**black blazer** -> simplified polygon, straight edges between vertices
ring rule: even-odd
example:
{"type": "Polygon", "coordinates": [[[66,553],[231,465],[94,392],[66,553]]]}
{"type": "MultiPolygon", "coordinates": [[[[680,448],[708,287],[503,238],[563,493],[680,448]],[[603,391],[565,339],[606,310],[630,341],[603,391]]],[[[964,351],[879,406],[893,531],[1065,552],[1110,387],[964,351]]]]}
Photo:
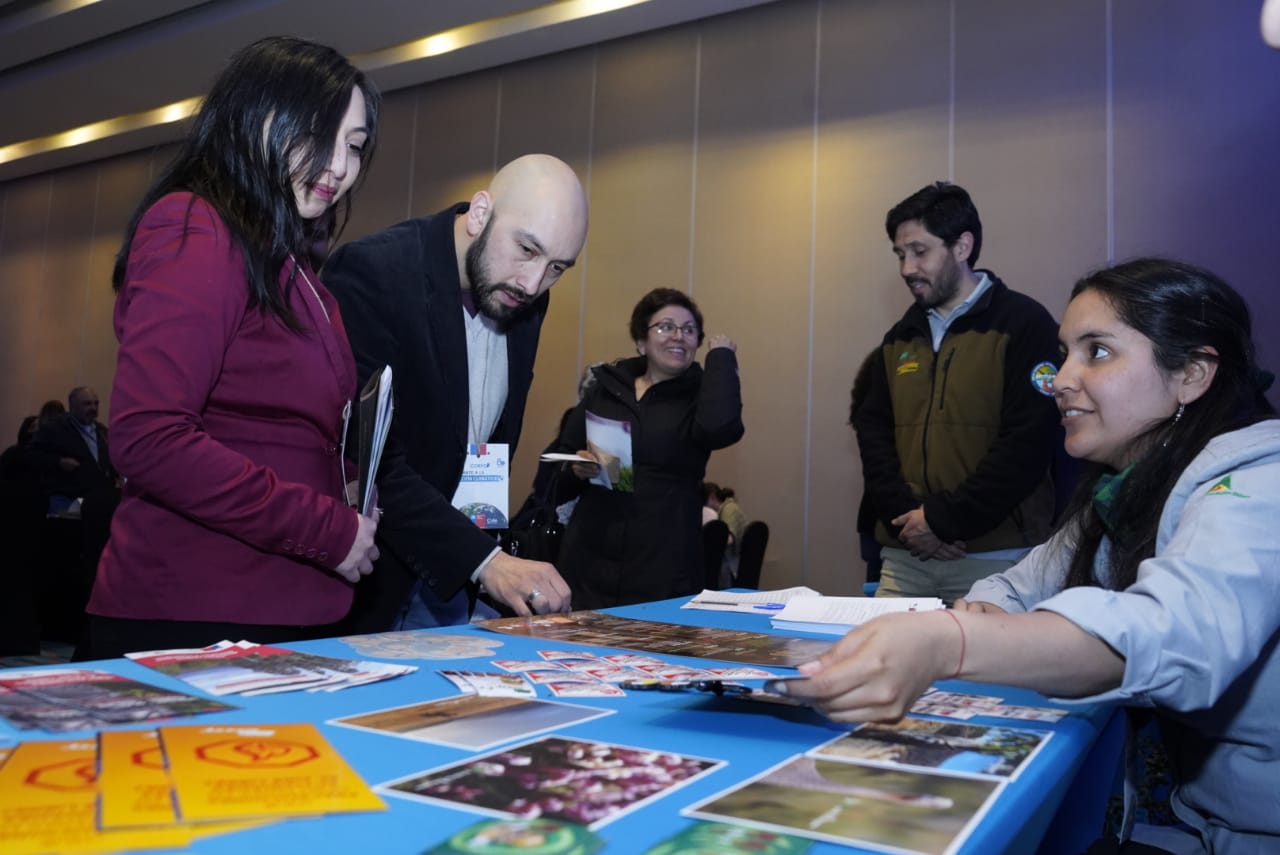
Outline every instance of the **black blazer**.
{"type": "Polygon", "coordinates": [[[98,459],[95,460],[83,435],[70,414],[65,414],[39,430],[29,445],[31,458],[36,461],[41,477],[41,484],[46,494],[82,498],[104,487],[114,487],[118,475],[111,463],[108,445],[108,430],[102,423],[95,422],[98,445],[98,459]],[[80,465],[71,471],[64,471],[60,462],[63,457],[77,460],[80,465]]]}
{"type": "MultiPolygon", "coordinates": [[[[470,207],[464,202],[431,216],[406,221],[337,249],[325,265],[320,278],[339,301],[343,321],[354,351],[361,384],[388,364],[392,366],[395,414],[378,478],[379,504],[384,510],[379,529],[381,558],[374,573],[358,584],[356,613],[368,610],[370,598],[380,601],[369,618],[352,627],[353,631],[380,631],[389,627],[416,577],[423,577],[441,601],[458,592],[497,543],[449,503],[459,483],[466,458],[469,403],[466,336],[453,233],[455,219],[470,207]]],[[[539,333],[550,300],[545,293],[507,332],[509,390],[505,407],[489,441],[517,444],[532,378],[539,333]]]]}

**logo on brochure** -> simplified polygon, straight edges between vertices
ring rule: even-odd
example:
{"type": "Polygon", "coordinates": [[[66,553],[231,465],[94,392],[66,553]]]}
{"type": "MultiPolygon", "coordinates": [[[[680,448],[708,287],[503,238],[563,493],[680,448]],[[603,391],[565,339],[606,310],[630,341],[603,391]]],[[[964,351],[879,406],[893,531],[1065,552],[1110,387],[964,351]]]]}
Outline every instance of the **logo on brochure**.
{"type": "Polygon", "coordinates": [[[1249,496],[1233,490],[1232,485],[1232,475],[1227,475],[1221,479],[1208,490],[1207,495],[1211,496],[1220,495],[1227,495],[1242,498],[1249,498],[1249,496]]]}
{"type": "Polygon", "coordinates": [[[207,762],[234,767],[293,767],[316,760],[321,755],[313,746],[291,740],[261,738],[225,740],[198,746],[195,753],[198,758],[207,762]]]}
{"type": "Polygon", "coordinates": [[[1053,363],[1045,361],[1036,365],[1032,370],[1030,379],[1034,387],[1043,395],[1051,397],[1054,395],[1054,382],[1057,372],[1057,368],[1053,363]]]}

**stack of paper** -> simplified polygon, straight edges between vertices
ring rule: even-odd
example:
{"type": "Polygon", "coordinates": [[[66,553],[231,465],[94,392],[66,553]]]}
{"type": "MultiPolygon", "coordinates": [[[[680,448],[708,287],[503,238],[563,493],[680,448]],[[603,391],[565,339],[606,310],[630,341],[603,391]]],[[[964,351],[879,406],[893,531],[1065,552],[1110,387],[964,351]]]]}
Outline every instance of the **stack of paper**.
{"type": "Polygon", "coordinates": [[[392,369],[388,364],[380,373],[372,375],[359,395],[359,455],[358,462],[359,484],[359,511],[366,516],[371,515],[376,504],[376,478],[381,457],[388,436],[394,410],[392,392],[392,369]]]}
{"type": "Polygon", "coordinates": [[[0,716],[19,729],[42,729],[49,732],[63,732],[97,729],[114,725],[235,709],[230,705],[217,701],[142,683],[102,671],[67,668],[7,672],[0,679],[0,716]]]}
{"type": "Polygon", "coordinates": [[[858,625],[880,615],[898,612],[911,612],[944,609],[945,605],[941,599],[931,597],[915,598],[888,598],[799,596],[790,600],[771,622],[775,629],[842,635],[858,625]]]}
{"type": "Polygon", "coordinates": [[[704,590],[682,606],[683,609],[695,609],[715,611],[728,611],[759,614],[778,611],[794,598],[801,596],[820,597],[820,593],[803,585],[791,588],[769,591],[734,592],[730,591],[704,590]]]}
{"type": "Polygon", "coordinates": [[[417,670],[416,666],[391,664],[326,657],[242,641],[237,642],[223,641],[205,648],[164,650],[132,653],[126,655],[141,664],[187,682],[213,695],[241,694],[247,696],[300,690],[333,692],[353,686],[394,678],[417,670]]]}
{"type": "Polygon", "coordinates": [[[260,825],[263,821],[358,811],[385,810],[385,805],[311,724],[274,725],[180,726],[151,731],[107,731],[95,740],[25,742],[0,761],[0,852],[111,852],[140,849],[183,849],[196,838],[260,825]]]}

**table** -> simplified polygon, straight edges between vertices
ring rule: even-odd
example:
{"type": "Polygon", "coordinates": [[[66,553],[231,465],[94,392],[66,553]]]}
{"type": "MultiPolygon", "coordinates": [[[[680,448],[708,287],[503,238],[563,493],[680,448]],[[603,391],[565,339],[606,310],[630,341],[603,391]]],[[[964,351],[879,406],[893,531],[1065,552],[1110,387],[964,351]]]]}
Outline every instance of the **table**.
{"type": "MultiPolygon", "coordinates": [[[[555,732],[568,737],[619,743],[729,761],[724,767],[598,829],[610,852],[641,853],[694,821],[680,816],[679,809],[707,798],[790,757],[816,747],[848,729],[807,710],[762,711],[757,705],[729,705],[694,693],[630,692],[626,698],[574,698],[569,703],[614,709],[618,712],[555,732]]],[[[1077,852],[1100,834],[1104,804],[1113,789],[1123,730],[1114,708],[1084,704],[1057,723],[1026,724],[1005,719],[975,718],[972,722],[1053,730],[1054,735],[1001,795],[960,851],[969,855],[998,853],[1077,852]]],[[[187,851],[204,855],[261,852],[417,854],[484,817],[478,814],[387,796],[388,811],[292,821],[195,841],[187,851]]],[[[413,660],[419,671],[388,681],[329,694],[300,692],[224,699],[241,709],[194,717],[187,722],[260,724],[305,721],[313,722],[458,694],[438,669],[497,671],[491,659],[531,659],[552,645],[535,639],[504,635],[469,626],[444,628],[427,632],[482,637],[503,644],[492,655],[477,659],[413,660]]],[[[322,733],[370,785],[374,785],[472,756],[463,750],[324,724],[322,733]]],[[[769,632],[768,615],[680,609],[685,598],[608,610],[613,614],[647,620],[769,632]]],[[[1011,704],[1054,706],[1032,691],[947,680],[938,684],[943,689],[999,696],[1011,704]]],[[[189,690],[187,685],[125,659],[84,665],[158,685],[189,690]]],[[[338,638],[289,645],[314,654],[366,659],[338,638]]],[[[814,854],[860,851],[818,841],[810,851],[814,854]]],[[[20,732],[22,740],[68,738],[39,732],[20,732]]],[[[19,733],[0,721],[0,735],[16,737],[19,733]]],[[[675,663],[705,662],[664,656],[675,663]]],[[[554,650],[574,647],[555,641],[554,650]]],[[[551,698],[543,686],[538,697],[551,698]]]]}

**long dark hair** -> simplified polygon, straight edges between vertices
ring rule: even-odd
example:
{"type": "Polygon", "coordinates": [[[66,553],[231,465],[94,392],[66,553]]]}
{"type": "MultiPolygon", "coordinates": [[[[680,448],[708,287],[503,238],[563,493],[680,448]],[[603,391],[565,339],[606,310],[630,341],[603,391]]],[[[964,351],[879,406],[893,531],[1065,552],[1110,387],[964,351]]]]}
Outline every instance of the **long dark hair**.
{"type": "Polygon", "coordinates": [[[1216,373],[1207,391],[1187,406],[1180,418],[1169,418],[1133,441],[1144,452],[1123,480],[1113,501],[1109,532],[1105,529],[1092,501],[1099,479],[1111,470],[1095,463],[1087,468],[1065,518],[1066,532],[1076,544],[1065,586],[1098,585],[1092,566],[1103,535],[1111,535],[1106,586],[1121,591],[1134,583],[1140,562],[1154,555],[1157,527],[1164,503],[1184,470],[1214,437],[1275,415],[1262,392],[1248,306],[1238,293],[1213,273],[1182,262],[1146,257],[1092,273],[1075,284],[1071,298],[1091,290],[1106,300],[1121,321],[1151,340],[1156,363],[1163,371],[1173,372],[1198,359],[1216,362],[1216,373]]]}
{"type": "Polygon", "coordinates": [[[316,243],[327,243],[345,224],[350,212],[350,190],[329,212],[313,221],[303,219],[297,209],[293,187],[295,161],[300,161],[308,185],[321,175],[331,161],[336,137],[356,86],[364,96],[368,136],[356,185],[364,178],[375,147],[380,94],[366,76],[334,49],[294,37],[266,37],[236,52],[207,95],[179,152],[144,196],[129,225],[114,268],[112,285],[117,292],[124,283],[132,240],[142,216],[161,197],[175,191],[187,191],[211,204],[226,225],[243,256],[250,304],[298,328],[288,304],[288,286],[282,291],[277,284],[281,269],[291,254],[301,259],[312,257],[316,243]]]}

